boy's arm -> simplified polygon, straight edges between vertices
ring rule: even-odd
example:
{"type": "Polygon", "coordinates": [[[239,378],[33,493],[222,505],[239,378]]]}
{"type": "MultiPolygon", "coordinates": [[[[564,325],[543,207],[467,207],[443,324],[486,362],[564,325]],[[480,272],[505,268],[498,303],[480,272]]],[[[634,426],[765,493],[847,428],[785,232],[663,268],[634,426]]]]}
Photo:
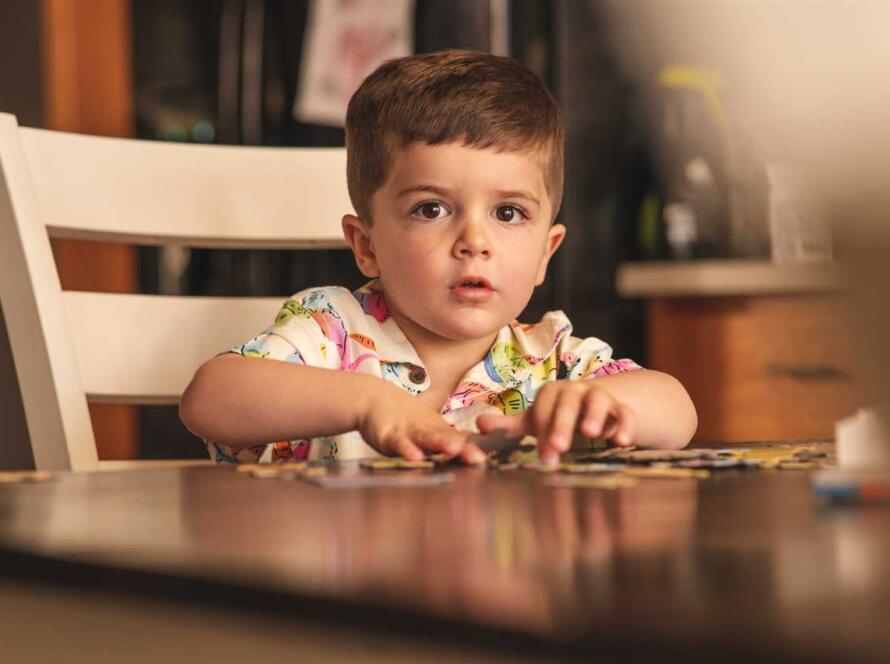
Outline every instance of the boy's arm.
{"type": "Polygon", "coordinates": [[[314,367],[227,354],[211,359],[200,367],[182,396],[179,407],[180,417],[187,428],[200,437],[225,445],[244,445],[338,434],[357,429],[361,413],[368,408],[367,401],[380,382],[368,375],[333,371],[314,367]]]}
{"type": "Polygon", "coordinates": [[[628,406],[632,412],[635,432],[634,444],[651,448],[674,449],[681,448],[689,443],[698,426],[696,410],[690,397],[680,382],[668,374],[652,370],[642,369],[585,380],[607,392],[616,400],[628,406]]]}
{"type": "Polygon", "coordinates": [[[688,393],[676,379],[662,372],[640,369],[607,376],[574,380],[561,380],[548,383],[540,389],[532,406],[516,416],[481,415],[476,422],[483,433],[505,428],[507,435],[533,435],[537,437],[541,459],[547,463],[557,461],[558,454],[568,450],[575,430],[587,436],[610,438],[620,446],[635,445],[652,448],[675,449],[687,445],[698,426],[696,412],[688,393]]]}
{"type": "Polygon", "coordinates": [[[467,444],[466,437],[454,431],[438,413],[384,380],[369,375],[314,367],[273,360],[244,357],[232,354],[214,358],[199,368],[180,401],[180,418],[195,435],[220,444],[236,446],[332,435],[358,430],[366,441],[382,453],[399,455],[412,459],[424,458],[423,451],[460,455],[470,462],[479,461],[480,452],[467,444]]]}

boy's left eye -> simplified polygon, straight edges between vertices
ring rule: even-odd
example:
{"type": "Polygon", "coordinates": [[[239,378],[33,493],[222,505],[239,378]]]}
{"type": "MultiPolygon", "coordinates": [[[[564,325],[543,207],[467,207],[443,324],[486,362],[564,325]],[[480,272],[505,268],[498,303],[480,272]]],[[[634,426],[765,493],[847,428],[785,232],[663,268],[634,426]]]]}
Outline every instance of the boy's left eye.
{"type": "Polygon", "coordinates": [[[417,216],[423,219],[432,220],[440,218],[446,211],[444,205],[436,201],[426,201],[414,207],[411,212],[412,215],[417,216]]]}
{"type": "Polygon", "coordinates": [[[501,205],[496,208],[495,215],[499,221],[508,222],[519,220],[526,217],[521,209],[513,205],[501,205]]]}

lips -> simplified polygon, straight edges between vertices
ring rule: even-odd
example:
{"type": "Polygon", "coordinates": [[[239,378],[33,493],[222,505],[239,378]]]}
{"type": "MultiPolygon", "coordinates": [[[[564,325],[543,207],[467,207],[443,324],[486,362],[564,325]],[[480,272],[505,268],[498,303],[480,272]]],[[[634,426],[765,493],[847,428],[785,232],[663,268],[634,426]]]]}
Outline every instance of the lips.
{"type": "Polygon", "coordinates": [[[484,290],[493,290],[492,284],[484,277],[476,275],[467,275],[469,276],[463,277],[451,286],[452,289],[467,289],[476,288],[484,290]]]}
{"type": "Polygon", "coordinates": [[[475,306],[481,305],[491,300],[494,296],[494,290],[492,284],[486,278],[479,275],[468,275],[455,282],[450,288],[453,297],[459,302],[475,306]]]}

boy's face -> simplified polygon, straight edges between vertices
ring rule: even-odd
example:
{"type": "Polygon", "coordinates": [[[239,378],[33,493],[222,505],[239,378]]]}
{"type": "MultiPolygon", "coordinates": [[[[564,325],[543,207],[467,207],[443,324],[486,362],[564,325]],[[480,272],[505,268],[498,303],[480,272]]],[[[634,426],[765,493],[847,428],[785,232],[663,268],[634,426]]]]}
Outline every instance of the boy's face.
{"type": "Polygon", "coordinates": [[[547,263],[566,235],[563,225],[551,225],[552,205],[545,186],[541,156],[531,152],[500,152],[457,144],[431,145],[416,143],[394,153],[388,179],[372,198],[373,225],[369,228],[353,215],[343,217],[344,232],[354,251],[359,268],[368,277],[380,276],[390,311],[400,326],[436,337],[454,340],[479,339],[490,335],[518,316],[530,299],[534,287],[544,280],[547,263]]]}

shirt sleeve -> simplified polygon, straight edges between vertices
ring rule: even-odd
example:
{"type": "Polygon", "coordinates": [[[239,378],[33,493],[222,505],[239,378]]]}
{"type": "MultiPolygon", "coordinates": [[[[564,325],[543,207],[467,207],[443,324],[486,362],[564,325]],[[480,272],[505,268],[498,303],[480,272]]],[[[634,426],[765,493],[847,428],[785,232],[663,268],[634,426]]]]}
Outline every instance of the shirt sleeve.
{"type": "MultiPolygon", "coordinates": [[[[285,461],[292,461],[307,458],[309,450],[309,441],[305,440],[285,441],[243,446],[221,444],[205,439],[204,441],[209,455],[216,463],[222,465],[231,464],[285,461]]],[[[274,328],[270,328],[246,343],[238,344],[221,354],[237,354],[247,358],[272,359],[297,364],[305,364],[301,354],[292,344],[274,333],[274,328]]]]}
{"type": "Polygon", "coordinates": [[[641,369],[642,367],[631,359],[614,359],[611,346],[599,339],[591,337],[581,339],[570,336],[560,350],[558,375],[560,379],[576,380],[591,379],[641,369]]]}
{"type": "Polygon", "coordinates": [[[311,289],[297,294],[283,304],[276,316],[273,325],[254,338],[244,343],[235,345],[226,352],[239,354],[245,356],[299,363],[318,367],[335,369],[340,368],[347,336],[346,326],[337,304],[341,297],[352,297],[346,289],[329,288],[325,289],[311,289]]]}
{"type": "MultiPolygon", "coordinates": [[[[247,358],[268,359],[327,368],[339,368],[342,355],[338,342],[346,337],[345,327],[330,295],[324,295],[313,289],[296,295],[284,303],[275,318],[273,325],[249,341],[235,345],[221,354],[237,354],[247,358]]],[[[248,446],[224,445],[204,440],[209,455],[217,464],[226,464],[292,461],[307,458],[309,450],[309,440],[282,441],[248,446]]]]}

